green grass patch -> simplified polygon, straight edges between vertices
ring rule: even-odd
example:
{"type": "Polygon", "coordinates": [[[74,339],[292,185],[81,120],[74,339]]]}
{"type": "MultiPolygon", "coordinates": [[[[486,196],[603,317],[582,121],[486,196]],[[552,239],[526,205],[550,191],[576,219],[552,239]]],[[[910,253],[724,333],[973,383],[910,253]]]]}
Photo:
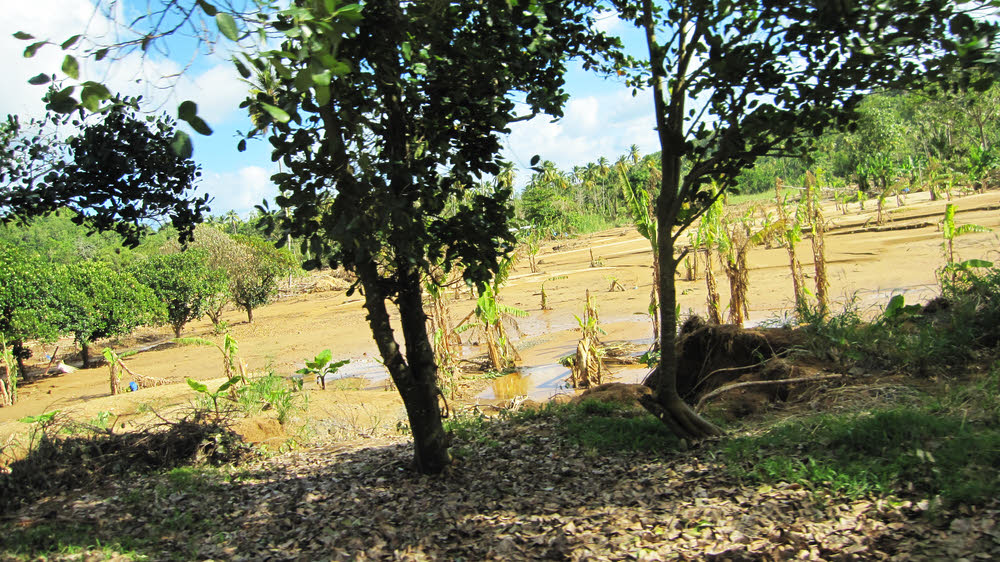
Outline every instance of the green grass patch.
{"type": "Polygon", "coordinates": [[[722,453],[734,475],[744,479],[762,482],[796,482],[814,489],[831,489],[855,497],[877,493],[929,497],[940,495],[943,499],[958,502],[974,502],[993,497],[1000,489],[1000,430],[972,423],[958,416],[935,414],[930,407],[908,407],[844,416],[822,415],[777,426],[760,436],[729,439],[722,446],[722,453]]]}
{"type": "MultiPolygon", "coordinates": [[[[511,423],[528,423],[539,420],[546,420],[548,426],[555,429],[557,437],[583,448],[603,452],[625,451],[644,452],[676,451],[679,441],[662,422],[639,408],[596,401],[586,400],[579,404],[558,404],[549,402],[538,408],[529,408],[504,416],[511,423]]],[[[461,440],[486,444],[500,444],[491,433],[492,424],[500,422],[481,416],[468,416],[446,421],[446,428],[461,440]]]]}
{"type": "Polygon", "coordinates": [[[0,533],[4,538],[4,545],[1,551],[4,560],[32,560],[56,555],[69,556],[87,553],[103,555],[103,559],[110,559],[117,555],[134,560],[144,560],[148,558],[136,551],[138,542],[127,537],[112,541],[102,541],[97,538],[97,527],[89,523],[61,521],[57,523],[37,523],[27,527],[19,527],[13,524],[0,525],[0,533]]]}

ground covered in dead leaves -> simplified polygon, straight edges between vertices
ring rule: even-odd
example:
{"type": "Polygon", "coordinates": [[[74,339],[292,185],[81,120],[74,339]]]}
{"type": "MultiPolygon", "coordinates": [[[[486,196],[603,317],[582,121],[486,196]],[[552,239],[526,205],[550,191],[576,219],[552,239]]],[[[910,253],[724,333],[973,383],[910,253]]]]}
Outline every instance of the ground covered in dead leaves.
{"type": "Polygon", "coordinates": [[[43,500],[4,518],[1,537],[19,534],[20,552],[4,547],[0,556],[12,559],[31,558],[30,542],[47,551],[55,537],[79,536],[65,545],[58,559],[379,560],[950,560],[1000,559],[1000,528],[996,524],[1000,504],[945,506],[918,497],[853,499],[792,484],[763,485],[737,482],[709,443],[694,450],[648,453],[599,451],[567,439],[556,417],[541,417],[483,423],[477,431],[456,433],[454,470],[441,477],[418,476],[408,468],[413,451],[405,441],[355,449],[330,447],[301,450],[236,469],[178,469],[162,475],[114,481],[102,488],[43,500]]]}

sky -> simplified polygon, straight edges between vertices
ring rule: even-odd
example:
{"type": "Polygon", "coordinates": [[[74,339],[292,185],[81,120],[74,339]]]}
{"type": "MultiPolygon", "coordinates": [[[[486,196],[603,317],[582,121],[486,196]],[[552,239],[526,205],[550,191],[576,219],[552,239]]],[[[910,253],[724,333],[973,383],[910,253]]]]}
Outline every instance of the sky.
{"type": "MultiPolygon", "coordinates": [[[[270,159],[267,141],[250,142],[242,154],[236,148],[240,132],[251,128],[245,112],[238,107],[247,90],[225,52],[196,55],[182,44],[173,44],[170,52],[152,52],[143,57],[133,54],[109,66],[81,60],[81,79],[98,79],[125,95],[144,95],[146,109],[159,109],[175,117],[178,102],[189,99],[198,103],[199,113],[215,131],[207,137],[192,133],[195,145],[194,160],[203,168],[197,191],[212,195],[212,214],[221,215],[232,209],[244,217],[263,199],[272,199],[277,192],[269,177],[277,171],[270,159]],[[161,77],[178,74],[182,75],[167,88],[161,77]]],[[[618,80],[608,80],[576,67],[567,75],[567,90],[571,96],[562,119],[554,122],[547,115],[513,125],[505,141],[504,157],[519,167],[517,185],[523,185],[532,172],[526,168],[535,154],[565,170],[605,157],[613,161],[635,144],[644,155],[658,150],[650,92],[640,91],[636,96],[618,80]]],[[[33,41],[22,41],[12,37],[17,30],[57,43],[82,32],[98,36],[112,33],[114,27],[106,16],[96,11],[92,0],[35,0],[7,5],[0,23],[0,73],[7,85],[0,99],[0,117],[13,113],[24,118],[44,115],[43,87],[27,84],[28,79],[40,73],[57,72],[64,54],[56,44],[43,47],[33,58],[25,59],[20,54],[33,41]]],[[[610,33],[620,34],[638,57],[642,55],[642,37],[629,25],[606,14],[599,24],[610,33]]],[[[145,0],[124,0],[114,18],[128,17],[145,5],[145,0]]]]}

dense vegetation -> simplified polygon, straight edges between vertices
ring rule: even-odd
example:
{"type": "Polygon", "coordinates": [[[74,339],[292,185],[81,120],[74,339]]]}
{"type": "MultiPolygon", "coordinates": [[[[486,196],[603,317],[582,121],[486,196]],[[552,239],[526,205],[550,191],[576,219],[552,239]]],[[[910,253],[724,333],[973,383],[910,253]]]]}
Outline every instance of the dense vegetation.
{"type": "Polygon", "coordinates": [[[16,400],[17,378],[25,376],[24,359],[30,357],[26,342],[33,340],[51,341],[61,336],[72,336],[80,347],[83,366],[90,366],[90,344],[108,337],[126,335],[139,326],[169,324],[178,338],[187,323],[208,314],[218,326],[222,309],[231,304],[244,310],[252,321],[252,310],[270,301],[276,293],[279,279],[294,269],[295,261],[288,249],[277,249],[254,228],[253,221],[246,222],[230,217],[209,222],[243,234],[231,235],[208,225],[199,226],[188,250],[178,245],[176,231],[168,227],[144,236],[135,248],[129,248],[117,234],[103,233],[89,235],[72,210],[64,209],[21,225],[0,225],[0,266],[5,281],[0,289],[0,339],[16,365],[4,365],[3,389],[6,403],[16,400]]]}

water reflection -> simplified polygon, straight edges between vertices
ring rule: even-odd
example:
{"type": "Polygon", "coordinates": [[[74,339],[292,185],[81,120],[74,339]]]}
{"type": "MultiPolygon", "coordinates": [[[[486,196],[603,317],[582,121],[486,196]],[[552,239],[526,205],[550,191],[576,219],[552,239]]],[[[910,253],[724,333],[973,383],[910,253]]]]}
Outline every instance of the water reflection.
{"type": "MultiPolygon", "coordinates": [[[[545,401],[558,394],[575,393],[574,389],[567,387],[567,380],[571,371],[560,365],[540,365],[542,366],[523,367],[519,370],[492,381],[491,388],[478,395],[477,399],[488,400],[494,399],[507,400],[520,396],[526,396],[532,400],[545,401]]],[[[607,382],[620,382],[637,384],[642,382],[649,370],[644,366],[636,366],[612,370],[612,375],[607,382]]]]}
{"type": "Polygon", "coordinates": [[[493,380],[491,385],[494,398],[502,400],[508,400],[520,396],[527,395],[531,387],[529,378],[524,376],[518,372],[513,372],[493,380]]]}

